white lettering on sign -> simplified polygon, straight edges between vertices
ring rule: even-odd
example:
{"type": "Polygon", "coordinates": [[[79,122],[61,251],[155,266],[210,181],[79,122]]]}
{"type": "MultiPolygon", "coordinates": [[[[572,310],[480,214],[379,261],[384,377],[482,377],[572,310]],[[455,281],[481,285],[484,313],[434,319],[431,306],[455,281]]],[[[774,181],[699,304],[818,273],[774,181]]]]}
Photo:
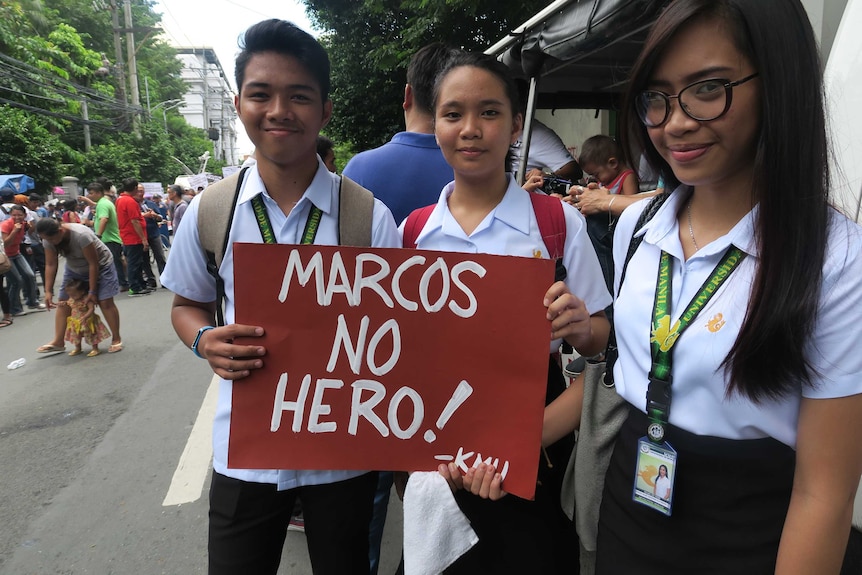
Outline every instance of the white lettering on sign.
{"type": "Polygon", "coordinates": [[[482,279],[486,273],[486,269],[474,261],[461,261],[450,269],[442,257],[436,259],[424,270],[418,283],[418,301],[408,298],[402,290],[401,278],[408,269],[427,264],[424,256],[414,255],[404,261],[392,272],[390,265],[386,260],[374,254],[361,254],[356,257],[352,284],[340,252],[335,252],[331,259],[329,273],[325,275],[324,264],[321,252],[315,252],[304,265],[298,250],[293,250],[288,258],[278,296],[280,303],[284,302],[294,281],[304,288],[313,278],[319,306],[329,306],[335,295],[343,296],[352,308],[361,305],[363,291],[372,291],[388,308],[394,308],[396,303],[407,311],[417,311],[420,303],[427,313],[436,313],[446,308],[460,318],[471,318],[477,311],[478,303],[474,293],[461,277],[464,272],[469,272],[482,279]],[[432,302],[431,280],[439,275],[441,291],[432,302]],[[466,298],[466,307],[459,304],[456,299],[462,296],[466,298]]]}
{"type": "MultiPolygon", "coordinates": [[[[368,369],[376,376],[382,376],[391,371],[398,362],[401,352],[401,340],[400,329],[395,319],[389,319],[376,331],[370,340],[365,358],[368,369]],[[392,352],[388,359],[379,366],[376,362],[376,352],[378,346],[387,333],[391,334],[392,344],[392,352]]],[[[347,324],[342,313],[337,318],[336,334],[326,369],[330,373],[335,370],[340,351],[343,347],[352,372],[358,376],[360,369],[360,364],[365,348],[370,318],[364,315],[360,322],[360,326],[355,345],[351,338],[347,324]]]]}
{"type": "MultiPolygon", "coordinates": [[[[385,421],[375,410],[386,398],[386,387],[378,381],[358,379],[351,384],[351,404],[347,430],[350,435],[357,435],[360,419],[364,419],[373,426],[382,437],[388,437],[390,433],[399,439],[410,439],[419,431],[425,418],[425,404],[419,392],[405,385],[396,391],[386,406],[385,421]],[[399,415],[399,409],[406,400],[411,408],[406,410],[410,415],[409,424],[405,426],[399,415]],[[363,392],[371,392],[370,397],[363,392]]],[[[296,433],[301,431],[312,375],[305,374],[294,401],[289,398],[288,373],[282,373],[279,379],[274,400],[270,431],[277,432],[281,426],[283,413],[293,412],[291,430],[296,433]]],[[[323,420],[332,413],[331,405],[323,400],[327,390],[337,393],[345,387],[341,379],[319,378],[315,383],[306,430],[311,433],[331,433],[337,431],[339,422],[323,420]]],[[[437,430],[441,430],[472,393],[472,387],[465,381],[461,381],[436,421],[437,430]]],[[[424,433],[425,440],[431,443],[437,438],[430,428],[424,433]]]]}

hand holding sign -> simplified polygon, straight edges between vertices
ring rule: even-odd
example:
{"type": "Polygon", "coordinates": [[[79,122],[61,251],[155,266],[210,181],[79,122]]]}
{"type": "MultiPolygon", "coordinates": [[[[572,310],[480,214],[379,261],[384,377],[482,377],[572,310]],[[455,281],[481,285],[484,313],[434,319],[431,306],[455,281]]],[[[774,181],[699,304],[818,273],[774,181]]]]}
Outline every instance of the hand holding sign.
{"type": "Polygon", "coordinates": [[[532,498],[539,455],[547,364],[549,327],[542,301],[554,271],[550,260],[470,254],[344,247],[234,244],[236,322],[265,327],[260,341],[240,340],[267,348],[264,365],[233,389],[229,463],[233,468],[434,470],[442,462],[451,462],[464,473],[483,462],[499,470],[509,492],[532,498]]]}
{"type": "Polygon", "coordinates": [[[266,348],[255,344],[254,340],[248,340],[250,345],[239,345],[233,343],[235,338],[250,337],[260,337],[264,336],[264,330],[260,327],[237,324],[233,324],[210,329],[200,334],[197,344],[197,351],[200,356],[207,360],[215,374],[225,379],[232,380],[242,379],[250,375],[251,371],[263,367],[263,362],[260,358],[266,354],[266,348]]]}

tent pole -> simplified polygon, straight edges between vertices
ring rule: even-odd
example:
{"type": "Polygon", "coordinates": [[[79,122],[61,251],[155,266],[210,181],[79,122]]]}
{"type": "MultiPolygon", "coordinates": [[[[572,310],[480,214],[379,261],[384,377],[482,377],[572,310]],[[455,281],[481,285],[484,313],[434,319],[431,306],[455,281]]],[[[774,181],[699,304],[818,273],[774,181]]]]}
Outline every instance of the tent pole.
{"type": "Polygon", "coordinates": [[[533,118],[536,106],[538,77],[534,76],[530,78],[528,96],[526,108],[524,114],[524,123],[521,137],[522,143],[519,152],[519,166],[516,178],[519,185],[523,185],[527,164],[526,160],[529,156],[530,141],[532,132],[533,118]]]}

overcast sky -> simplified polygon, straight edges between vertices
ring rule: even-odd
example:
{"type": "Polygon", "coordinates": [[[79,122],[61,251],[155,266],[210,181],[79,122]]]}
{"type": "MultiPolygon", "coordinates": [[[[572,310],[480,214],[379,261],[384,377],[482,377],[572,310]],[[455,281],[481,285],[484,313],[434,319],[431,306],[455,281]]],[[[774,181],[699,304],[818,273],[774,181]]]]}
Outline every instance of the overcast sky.
{"type": "MultiPolygon", "coordinates": [[[[263,19],[278,18],[291,21],[307,31],[314,33],[305,12],[305,7],[299,0],[266,0],[254,3],[245,2],[245,6],[231,0],[210,0],[206,3],[183,0],[158,0],[154,6],[154,11],[162,14],[162,25],[165,30],[165,39],[169,44],[179,47],[210,47],[214,49],[222,67],[234,88],[234,61],[237,50],[237,38],[247,28],[263,19]]],[[[252,145],[246,136],[241,123],[237,120],[239,154],[251,153],[252,145]]]]}

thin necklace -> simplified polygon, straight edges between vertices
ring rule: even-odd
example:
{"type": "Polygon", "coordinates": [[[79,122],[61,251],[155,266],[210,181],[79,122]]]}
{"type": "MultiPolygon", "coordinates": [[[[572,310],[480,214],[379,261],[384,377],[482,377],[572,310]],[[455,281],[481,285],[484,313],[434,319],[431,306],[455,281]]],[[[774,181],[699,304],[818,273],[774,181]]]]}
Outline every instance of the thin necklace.
{"type": "Polygon", "coordinates": [[[695,251],[699,251],[699,247],[696,241],[694,236],[692,224],[691,209],[692,197],[690,197],[687,206],[687,214],[688,226],[690,237],[695,248],[695,251]]]}

